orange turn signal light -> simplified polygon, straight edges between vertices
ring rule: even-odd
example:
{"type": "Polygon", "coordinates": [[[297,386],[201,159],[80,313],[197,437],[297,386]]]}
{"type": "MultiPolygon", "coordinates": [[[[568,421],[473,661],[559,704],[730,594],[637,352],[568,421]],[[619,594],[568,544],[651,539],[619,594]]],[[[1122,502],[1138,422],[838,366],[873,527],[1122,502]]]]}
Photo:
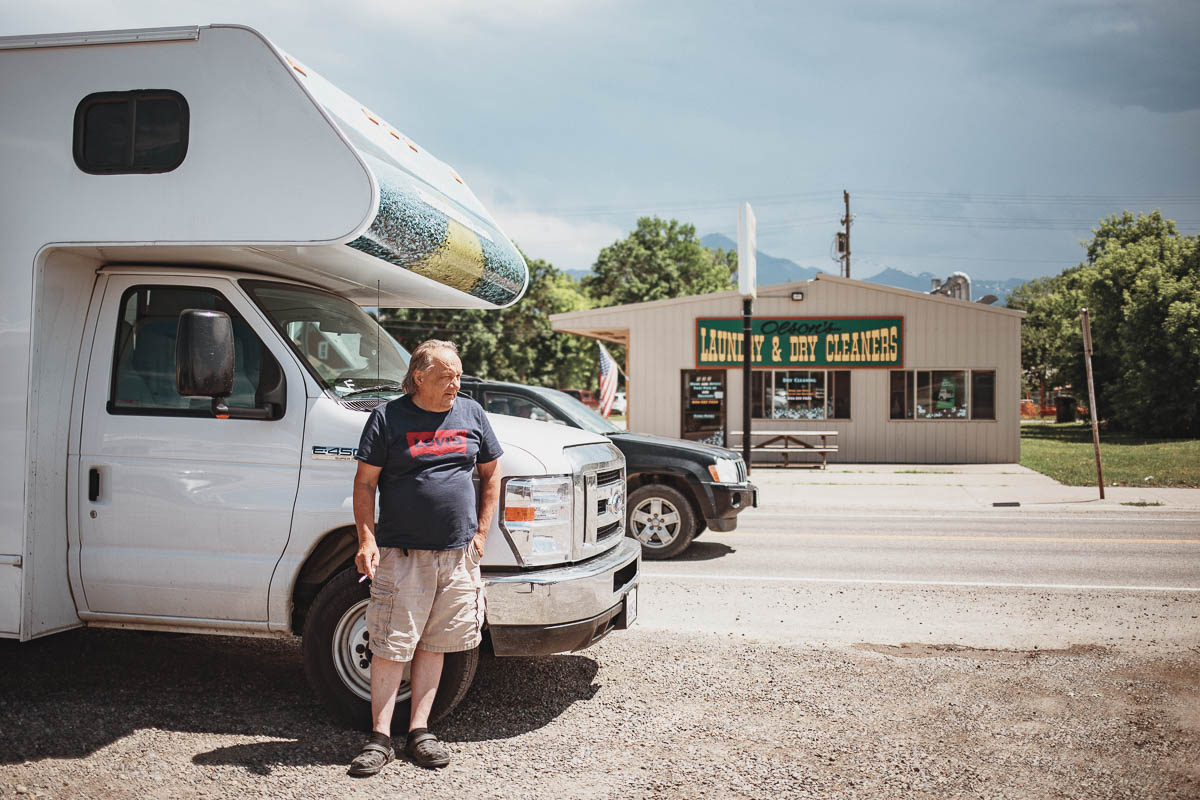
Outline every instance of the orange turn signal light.
{"type": "Polygon", "coordinates": [[[505,521],[512,522],[533,522],[536,510],[532,507],[506,507],[504,515],[505,521]]]}

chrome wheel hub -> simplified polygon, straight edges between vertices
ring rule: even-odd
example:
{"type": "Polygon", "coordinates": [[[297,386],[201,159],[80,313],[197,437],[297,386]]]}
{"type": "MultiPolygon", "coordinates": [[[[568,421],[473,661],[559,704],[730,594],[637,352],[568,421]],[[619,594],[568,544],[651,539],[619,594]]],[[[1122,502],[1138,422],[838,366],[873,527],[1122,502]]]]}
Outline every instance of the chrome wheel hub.
{"type": "MultiPolygon", "coordinates": [[[[337,623],[332,640],[332,656],[335,670],[345,686],[362,699],[370,701],[370,665],[371,661],[370,638],[365,619],[368,600],[363,600],[349,608],[337,623]]],[[[407,701],[411,695],[411,688],[408,678],[409,665],[405,664],[405,681],[401,684],[397,697],[398,702],[407,701]]]]}

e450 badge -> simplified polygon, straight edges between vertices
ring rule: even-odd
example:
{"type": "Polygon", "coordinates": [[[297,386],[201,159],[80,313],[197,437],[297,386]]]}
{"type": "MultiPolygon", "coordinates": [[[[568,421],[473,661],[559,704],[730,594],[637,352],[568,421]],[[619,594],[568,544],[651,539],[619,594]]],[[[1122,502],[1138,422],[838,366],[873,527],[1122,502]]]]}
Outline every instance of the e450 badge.
{"type": "Polygon", "coordinates": [[[318,460],[353,461],[358,452],[358,448],[350,447],[312,446],[312,458],[318,460]]]}

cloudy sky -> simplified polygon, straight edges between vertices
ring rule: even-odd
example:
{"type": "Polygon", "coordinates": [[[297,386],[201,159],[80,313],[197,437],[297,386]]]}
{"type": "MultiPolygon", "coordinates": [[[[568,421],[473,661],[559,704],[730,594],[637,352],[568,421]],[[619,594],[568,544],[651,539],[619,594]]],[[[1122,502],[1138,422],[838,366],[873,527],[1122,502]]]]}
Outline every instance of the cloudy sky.
{"type": "Polygon", "coordinates": [[[644,214],[693,222],[699,232],[736,236],[736,207],[749,200],[758,217],[760,250],[807,265],[836,271],[830,253],[847,189],[852,209],[853,277],[867,277],[885,267],[942,274],[961,269],[977,279],[1053,275],[1082,257],[1080,245],[1100,218],[1117,211],[1161,209],[1189,235],[1200,231],[1200,3],[1195,0],[1050,0],[996,3],[923,0],[834,3],[593,0],[567,3],[554,0],[267,0],[263,2],[127,0],[0,0],[0,35],[228,22],[254,26],[458,170],[523,250],[565,269],[590,268],[600,248],[624,236],[644,214]]]}

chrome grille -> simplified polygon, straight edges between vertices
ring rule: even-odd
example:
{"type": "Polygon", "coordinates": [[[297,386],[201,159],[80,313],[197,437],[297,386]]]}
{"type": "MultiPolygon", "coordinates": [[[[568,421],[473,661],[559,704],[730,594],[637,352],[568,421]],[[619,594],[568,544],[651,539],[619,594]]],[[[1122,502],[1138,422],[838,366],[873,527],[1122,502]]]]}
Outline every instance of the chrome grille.
{"type": "Polygon", "coordinates": [[[610,442],[564,448],[564,452],[576,463],[575,482],[575,502],[577,531],[575,559],[582,560],[606,551],[618,544],[625,531],[626,484],[623,454],[610,442]]]}
{"type": "Polygon", "coordinates": [[[611,536],[623,534],[623,522],[619,521],[615,521],[607,525],[597,528],[597,541],[602,541],[611,536]]]}

